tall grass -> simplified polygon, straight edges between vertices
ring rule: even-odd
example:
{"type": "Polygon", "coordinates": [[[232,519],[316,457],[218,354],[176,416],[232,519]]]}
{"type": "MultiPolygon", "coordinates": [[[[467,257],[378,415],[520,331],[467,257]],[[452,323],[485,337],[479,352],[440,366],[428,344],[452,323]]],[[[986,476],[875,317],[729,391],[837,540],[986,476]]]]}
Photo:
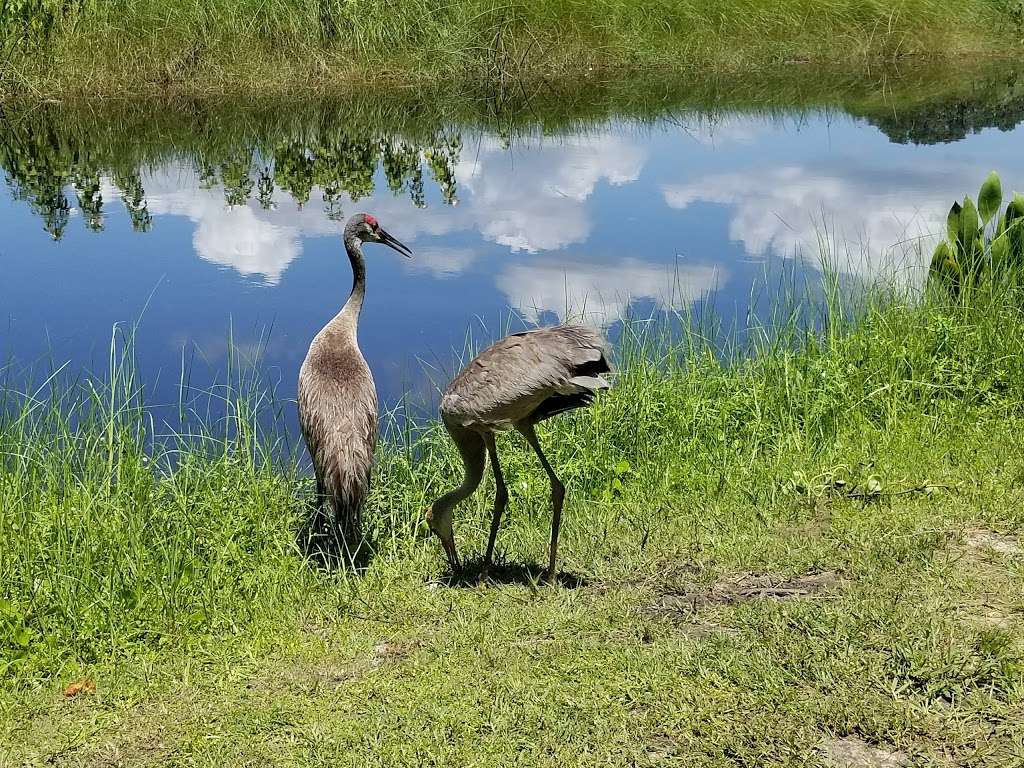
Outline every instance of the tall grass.
{"type": "Polygon", "coordinates": [[[905,0],[896,6],[881,0],[660,0],[638,4],[622,0],[582,3],[571,0],[461,0],[444,3],[428,0],[391,4],[326,0],[299,4],[289,0],[186,3],[171,1],[60,3],[49,0],[8,0],[0,5],[0,48],[6,52],[8,84],[19,83],[28,90],[87,92],[90,88],[127,89],[140,83],[198,88],[222,88],[263,81],[270,83],[361,81],[435,81],[440,78],[466,83],[500,83],[565,76],[585,79],[610,70],[749,69],[788,62],[875,63],[913,55],[939,57],[967,53],[1007,53],[1020,43],[1019,20],[1004,0],[905,0]]]}
{"type": "Polygon", "coordinates": [[[286,543],[299,515],[290,465],[270,461],[274,440],[262,440],[254,417],[261,394],[242,388],[210,394],[222,401],[221,418],[185,435],[159,434],[134,374],[130,338],[113,336],[109,369],[104,375],[63,384],[59,373],[29,391],[3,388],[0,434],[0,525],[6,544],[0,550],[0,569],[5,582],[0,609],[0,647],[5,665],[18,665],[29,651],[88,659],[128,642],[153,642],[186,629],[230,627],[269,604],[294,598],[307,576],[286,543]]]}
{"type": "MultiPolygon", "coordinates": [[[[189,434],[160,434],[133,372],[129,336],[114,335],[108,372],[69,383],[58,374],[29,389],[6,382],[0,400],[0,672],[18,677],[125,651],[292,618],[310,610],[348,610],[352,574],[321,571],[305,560],[297,543],[311,490],[300,458],[288,453],[263,416],[273,405],[254,380],[237,375],[215,394],[218,414],[189,434]]],[[[1016,286],[991,286],[953,303],[947,299],[876,288],[848,303],[827,285],[812,309],[779,312],[777,323],[746,329],[741,343],[722,346],[705,321],[682,315],[670,324],[638,320],[624,322],[616,349],[620,370],[613,390],[590,409],[547,423],[541,435],[552,461],[571,481],[567,517],[587,533],[570,549],[583,569],[600,568],[684,517],[703,525],[693,510],[722,499],[763,511],[776,508],[795,487],[790,479],[849,436],[922,428],[943,440],[997,420],[1024,415],[1024,293],[1016,286]]],[[[376,555],[368,578],[387,578],[399,564],[427,573],[437,567],[435,546],[423,538],[422,506],[458,477],[458,458],[436,422],[388,421],[365,520],[376,555]]],[[[503,449],[505,475],[519,510],[502,534],[503,551],[526,557],[544,550],[547,483],[527,452],[503,449]]],[[[457,517],[458,537],[471,552],[486,528],[487,492],[466,504],[457,517]]],[[[875,493],[868,480],[887,457],[850,455],[837,472],[849,487],[875,493]]]]}

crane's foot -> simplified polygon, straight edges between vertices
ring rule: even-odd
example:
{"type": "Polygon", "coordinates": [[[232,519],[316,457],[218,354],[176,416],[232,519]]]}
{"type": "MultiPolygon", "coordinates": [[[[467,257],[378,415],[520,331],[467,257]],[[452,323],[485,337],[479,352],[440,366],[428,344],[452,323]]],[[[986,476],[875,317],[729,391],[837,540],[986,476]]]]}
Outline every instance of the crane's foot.
{"type": "Polygon", "coordinates": [[[550,568],[545,571],[544,578],[544,582],[551,586],[556,586],[558,582],[557,576],[556,572],[554,568],[550,568]]]}

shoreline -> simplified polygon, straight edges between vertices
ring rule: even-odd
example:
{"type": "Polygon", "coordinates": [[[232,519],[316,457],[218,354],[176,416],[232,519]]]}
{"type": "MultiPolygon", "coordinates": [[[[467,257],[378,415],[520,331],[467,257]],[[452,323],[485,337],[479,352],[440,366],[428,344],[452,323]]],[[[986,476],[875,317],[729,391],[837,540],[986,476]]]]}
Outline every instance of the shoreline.
{"type": "Polygon", "coordinates": [[[900,81],[905,71],[920,72],[931,68],[954,75],[958,70],[976,71],[1020,63],[1023,46],[1009,51],[971,51],[943,54],[924,53],[869,60],[800,59],[787,61],[753,62],[738,66],[709,66],[699,65],[631,67],[588,67],[577,70],[549,71],[526,71],[488,80],[472,78],[439,80],[436,76],[401,72],[370,72],[358,67],[330,71],[303,69],[301,65],[285,68],[285,77],[273,64],[267,65],[279,75],[277,79],[212,70],[186,79],[131,80],[135,72],[99,70],[91,75],[94,79],[78,84],[58,78],[25,76],[10,68],[5,74],[0,67],[0,105],[28,101],[47,103],[73,103],[133,101],[200,101],[221,97],[243,101],[258,92],[260,98],[306,98],[351,96],[365,89],[391,97],[403,94],[426,92],[461,101],[469,96],[522,98],[545,89],[564,91],[623,87],[628,83],[641,83],[649,79],[665,87],[698,83],[734,83],[738,84],[779,80],[797,81],[806,76],[832,76],[851,81],[893,78],[900,81]]]}

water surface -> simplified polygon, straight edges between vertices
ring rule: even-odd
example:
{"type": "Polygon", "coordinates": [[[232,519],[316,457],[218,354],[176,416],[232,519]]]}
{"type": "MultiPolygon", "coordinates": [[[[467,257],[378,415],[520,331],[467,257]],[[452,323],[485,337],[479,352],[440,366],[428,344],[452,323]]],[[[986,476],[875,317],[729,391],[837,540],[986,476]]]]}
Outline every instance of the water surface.
{"type": "Polygon", "coordinates": [[[136,358],[149,401],[175,404],[182,379],[198,389],[224,379],[230,353],[255,363],[282,399],[293,397],[295,377],[310,338],[342,305],[352,281],[339,235],[347,215],[366,210],[416,252],[411,262],[380,246],[368,245],[368,292],[359,338],[386,405],[410,391],[425,400],[452,373],[457,349],[495,337],[504,330],[572,318],[612,330],[624,316],[694,309],[744,325],[752,293],[763,307],[785,279],[814,279],[820,239],[841,243],[834,265],[850,280],[870,279],[895,269],[908,284],[922,281],[926,259],[951,202],[976,189],[990,169],[999,169],[1007,188],[1024,188],[1020,111],[1015,82],[965,101],[959,93],[901,111],[881,98],[874,112],[825,106],[765,109],[676,107],[659,115],[622,115],[572,123],[553,130],[525,119],[514,128],[434,120],[425,126],[355,128],[344,120],[297,120],[286,110],[277,122],[261,112],[258,128],[252,115],[189,116],[186,128],[147,131],[93,116],[79,120],[67,110],[23,109],[10,113],[0,140],[0,160],[8,181],[0,190],[0,352],[11,371],[43,373],[66,364],[65,372],[105,370],[113,325],[137,323],[136,358]]]}

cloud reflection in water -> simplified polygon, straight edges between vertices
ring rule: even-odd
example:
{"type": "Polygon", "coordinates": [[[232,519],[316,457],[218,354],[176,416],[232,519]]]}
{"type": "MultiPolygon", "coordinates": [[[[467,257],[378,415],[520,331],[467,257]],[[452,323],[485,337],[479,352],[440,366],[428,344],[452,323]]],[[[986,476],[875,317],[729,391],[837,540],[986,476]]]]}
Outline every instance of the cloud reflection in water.
{"type": "Polygon", "coordinates": [[[681,265],[676,269],[671,265],[648,263],[630,257],[611,262],[595,262],[582,258],[531,263],[515,263],[504,268],[497,276],[496,285],[506,297],[510,306],[515,306],[529,321],[540,323],[543,314],[550,313],[561,319],[573,318],[593,326],[604,326],[623,318],[631,301],[639,298],[650,299],[661,309],[682,308],[681,305],[706,297],[715,287],[726,279],[728,273],[720,267],[705,265],[681,265]]]}

